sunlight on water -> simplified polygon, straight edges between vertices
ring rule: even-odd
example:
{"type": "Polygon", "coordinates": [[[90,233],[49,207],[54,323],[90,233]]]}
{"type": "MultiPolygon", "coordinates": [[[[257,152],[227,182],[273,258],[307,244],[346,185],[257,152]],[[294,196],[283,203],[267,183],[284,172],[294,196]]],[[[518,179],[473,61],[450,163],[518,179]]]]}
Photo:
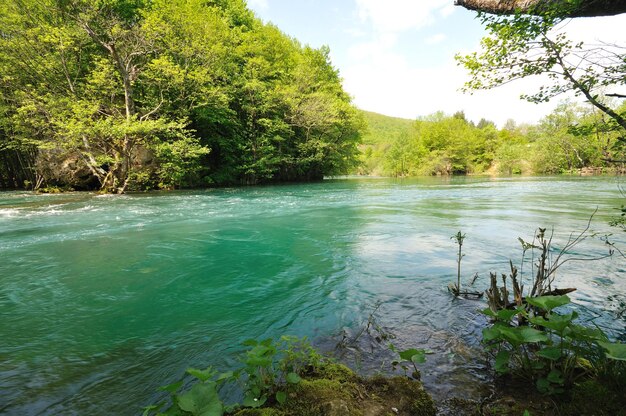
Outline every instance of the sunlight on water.
{"type": "MultiPolygon", "coordinates": [[[[3,317],[0,327],[0,414],[137,414],[142,406],[157,399],[156,389],[181,377],[188,366],[204,367],[210,363],[225,369],[233,366],[244,339],[290,334],[308,337],[328,352],[343,338],[357,335],[378,303],[376,322],[393,336],[395,345],[432,349],[422,374],[428,389],[438,395],[477,390],[476,383],[486,377],[479,350],[480,331],[485,322],[476,312],[483,303],[450,299],[445,286],[455,278],[455,242],[449,238],[459,230],[467,233],[463,275],[481,274],[476,286],[485,288],[489,271],[507,272],[509,257],[519,263],[521,252],[518,236],[531,241],[536,226],[554,228],[557,246],[567,239],[570,232],[583,229],[594,210],[599,208],[591,227],[598,233],[617,232],[606,225],[622,202],[615,178],[463,178],[447,179],[430,178],[417,180],[362,179],[334,180],[318,184],[113,196],[89,194],[37,195],[21,192],[0,193],[0,308],[3,317]]],[[[602,262],[569,264],[558,277],[558,286],[579,288],[572,296],[583,317],[622,337],[626,323],[624,311],[626,301],[625,260],[617,257],[602,262]]],[[[361,338],[358,345],[334,352],[365,372],[388,370],[389,353],[372,339],[361,338]]],[[[599,239],[590,239],[579,246],[580,254],[603,254],[607,249],[599,239]]],[[[612,237],[624,248],[626,240],[620,233],[612,237]]]]}

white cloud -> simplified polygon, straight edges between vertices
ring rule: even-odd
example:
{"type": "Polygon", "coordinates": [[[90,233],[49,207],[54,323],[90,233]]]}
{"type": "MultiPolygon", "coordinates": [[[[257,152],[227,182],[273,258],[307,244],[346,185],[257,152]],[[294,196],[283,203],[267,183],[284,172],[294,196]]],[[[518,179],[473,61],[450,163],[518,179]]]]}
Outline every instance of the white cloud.
{"type": "Polygon", "coordinates": [[[354,44],[353,46],[348,49],[348,56],[351,60],[362,61],[368,60],[375,61],[382,59],[389,59],[394,60],[397,56],[393,52],[393,48],[397,42],[397,36],[393,34],[382,34],[375,37],[373,40],[354,44]]]}
{"type": "Polygon", "coordinates": [[[447,36],[445,34],[441,33],[437,33],[437,34],[432,35],[425,39],[424,43],[428,45],[433,45],[438,44],[446,40],[447,36]]]}
{"type": "MultiPolygon", "coordinates": [[[[439,110],[450,114],[462,109],[469,119],[476,121],[483,117],[494,121],[501,127],[510,117],[520,123],[535,123],[552,111],[561,99],[572,98],[570,94],[556,97],[550,103],[532,104],[519,98],[521,94],[537,92],[541,85],[548,85],[551,81],[544,77],[530,77],[494,89],[466,94],[459,91],[469,76],[464,68],[458,66],[451,56],[444,62],[432,63],[427,60],[415,62],[415,53],[397,48],[403,40],[401,32],[422,27],[448,13],[451,2],[433,0],[421,2],[417,1],[390,0],[384,3],[378,0],[357,0],[360,17],[371,23],[375,30],[369,41],[354,45],[349,51],[349,63],[341,68],[346,90],[354,97],[355,104],[363,109],[401,117],[412,118],[427,115],[439,110]]],[[[619,43],[624,47],[623,29],[626,25],[626,15],[608,18],[576,19],[563,25],[570,39],[592,43],[600,41],[619,43]]],[[[432,30],[422,42],[433,45],[448,39],[452,49],[455,43],[443,34],[432,30]]],[[[478,43],[474,49],[479,50],[478,43]]]]}
{"type": "Polygon", "coordinates": [[[358,14],[362,21],[371,23],[376,31],[381,32],[386,32],[397,33],[412,29],[417,29],[431,24],[435,21],[436,13],[449,6],[451,0],[388,0],[384,1],[376,0],[356,0],[358,14]]]}
{"type": "Polygon", "coordinates": [[[385,114],[413,119],[419,116],[424,116],[440,110],[450,114],[462,109],[469,119],[476,121],[483,117],[494,121],[501,126],[511,117],[520,123],[534,123],[553,109],[557,102],[538,105],[517,99],[522,92],[535,90],[542,81],[525,80],[488,91],[480,91],[470,95],[459,91],[468,75],[452,61],[446,62],[440,66],[423,68],[411,67],[403,56],[386,50],[372,48],[368,59],[355,63],[341,72],[345,78],[344,85],[347,91],[355,97],[354,102],[360,108],[385,114]]]}
{"type": "Polygon", "coordinates": [[[344,31],[343,32],[347,34],[353,38],[362,38],[366,36],[367,34],[368,33],[360,29],[354,28],[346,28],[342,30],[344,31]]]}
{"type": "Polygon", "coordinates": [[[453,2],[448,2],[448,4],[442,8],[440,10],[440,15],[445,18],[453,14],[457,9],[457,8],[453,2]]]}

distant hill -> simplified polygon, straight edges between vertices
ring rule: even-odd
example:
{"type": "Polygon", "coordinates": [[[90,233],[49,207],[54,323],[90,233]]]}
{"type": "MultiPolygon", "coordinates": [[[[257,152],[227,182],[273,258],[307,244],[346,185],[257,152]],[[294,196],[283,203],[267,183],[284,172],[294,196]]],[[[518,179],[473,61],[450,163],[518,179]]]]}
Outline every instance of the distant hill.
{"type": "Polygon", "coordinates": [[[367,132],[363,136],[362,144],[359,147],[361,154],[361,166],[354,173],[366,175],[384,175],[384,159],[386,151],[403,135],[408,135],[411,129],[414,124],[414,120],[392,117],[372,112],[362,111],[363,116],[368,126],[367,132]]]}
{"type": "Polygon", "coordinates": [[[368,125],[368,131],[363,137],[363,145],[370,145],[379,144],[385,142],[389,142],[400,134],[408,132],[415,120],[387,116],[385,115],[367,111],[361,111],[368,125]]]}

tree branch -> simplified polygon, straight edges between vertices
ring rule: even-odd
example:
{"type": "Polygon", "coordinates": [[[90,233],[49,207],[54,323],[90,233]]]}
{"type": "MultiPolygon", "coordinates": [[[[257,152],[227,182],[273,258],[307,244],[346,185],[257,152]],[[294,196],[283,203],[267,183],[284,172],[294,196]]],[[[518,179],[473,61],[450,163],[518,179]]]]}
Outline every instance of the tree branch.
{"type": "Polygon", "coordinates": [[[586,17],[609,16],[626,13],[626,1],[602,0],[583,0],[579,2],[573,2],[566,0],[455,0],[454,4],[470,10],[474,10],[491,14],[510,15],[521,13],[523,14],[540,15],[548,11],[558,11],[560,17],[586,17]]]}

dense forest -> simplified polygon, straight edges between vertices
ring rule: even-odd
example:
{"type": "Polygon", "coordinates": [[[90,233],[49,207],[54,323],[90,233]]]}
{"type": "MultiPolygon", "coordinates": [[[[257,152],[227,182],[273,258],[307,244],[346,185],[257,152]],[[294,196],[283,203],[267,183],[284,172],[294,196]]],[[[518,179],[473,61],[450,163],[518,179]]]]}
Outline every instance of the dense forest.
{"type": "MultiPolygon", "coordinates": [[[[328,49],[305,46],[257,18],[243,0],[96,0],[4,0],[0,16],[0,188],[99,189],[106,192],[315,180],[344,173],[399,176],[469,174],[552,174],[604,167],[622,169],[625,156],[615,121],[597,108],[564,102],[535,126],[517,126],[512,120],[500,129],[485,118],[474,124],[461,112],[449,116],[440,112],[412,121],[357,110],[342,87],[340,75],[330,62],[328,49]]],[[[626,111],[625,104],[614,103],[619,114],[626,111]]]]}
{"type": "Polygon", "coordinates": [[[355,166],[363,121],[342,87],[337,70],[330,64],[328,48],[315,49],[298,43],[271,24],[265,24],[248,9],[244,0],[62,0],[4,0],[0,13],[0,188],[59,186],[115,192],[146,189],[320,179],[325,175],[344,173],[355,166]]]}
{"type": "MultiPolygon", "coordinates": [[[[370,128],[361,146],[363,156],[359,173],[390,176],[473,174],[547,174],[578,173],[582,170],[596,173],[600,167],[610,170],[622,170],[625,162],[623,141],[612,120],[589,105],[585,106],[565,101],[536,125],[518,125],[511,119],[499,130],[492,121],[483,118],[476,124],[466,118],[463,112],[448,115],[438,112],[414,121],[387,117],[365,112],[364,116],[370,128]]],[[[621,112],[626,111],[626,104],[617,109],[621,112]]]]}

